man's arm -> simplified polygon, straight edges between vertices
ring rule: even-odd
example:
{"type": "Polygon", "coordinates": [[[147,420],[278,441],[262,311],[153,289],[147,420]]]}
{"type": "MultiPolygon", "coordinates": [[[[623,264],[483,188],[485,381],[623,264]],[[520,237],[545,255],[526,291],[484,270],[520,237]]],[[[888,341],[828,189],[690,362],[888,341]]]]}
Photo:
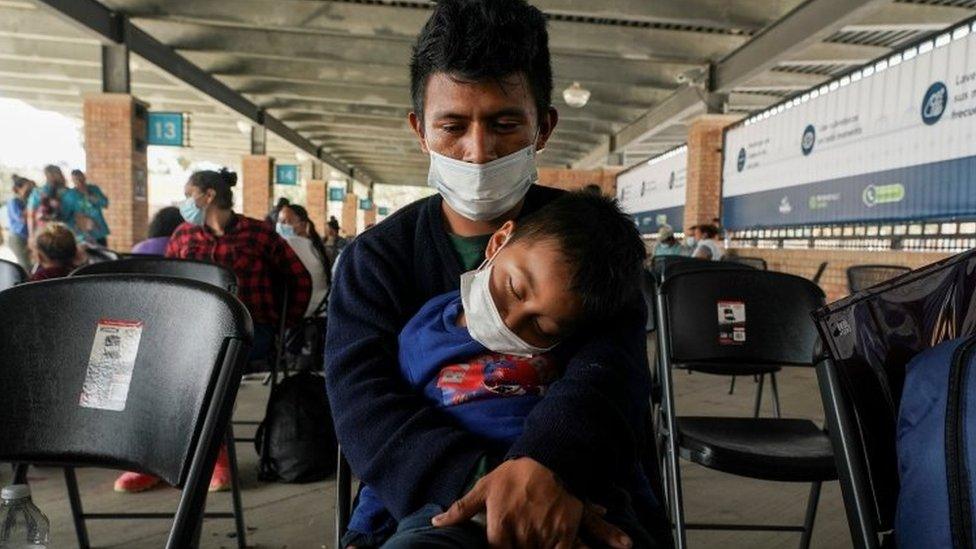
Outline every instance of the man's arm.
{"type": "Polygon", "coordinates": [[[545,396],[527,418],[525,431],[509,452],[508,458],[530,457],[551,470],[576,494],[581,497],[606,487],[624,471],[631,471],[645,433],[650,387],[650,376],[647,362],[644,305],[640,302],[627,314],[620,317],[614,326],[591,336],[569,361],[564,376],[551,385],[545,396]]]}
{"type": "Polygon", "coordinates": [[[346,246],[338,266],[330,297],[326,351],[326,384],[339,441],[355,473],[378,492],[391,513],[397,520],[430,502],[446,507],[461,495],[477,462],[486,451],[479,439],[459,428],[403,380],[397,363],[398,335],[410,312],[402,304],[412,299],[412,286],[407,282],[413,274],[407,265],[381,252],[369,238],[361,238],[346,246]]]}

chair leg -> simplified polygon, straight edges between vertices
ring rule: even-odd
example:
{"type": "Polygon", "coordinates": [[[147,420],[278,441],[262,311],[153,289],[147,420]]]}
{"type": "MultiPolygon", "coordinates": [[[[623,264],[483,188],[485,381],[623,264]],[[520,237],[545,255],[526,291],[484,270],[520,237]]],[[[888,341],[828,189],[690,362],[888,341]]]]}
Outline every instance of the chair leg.
{"type": "Polygon", "coordinates": [[[770,375],[772,395],[773,395],[774,411],[776,418],[780,418],[781,414],[780,403],[776,378],[776,373],[771,371],[770,375]]]}
{"type": "Polygon", "coordinates": [[[736,380],[736,376],[734,374],[731,378],[731,381],[729,390],[728,394],[731,395],[734,393],[735,384],[736,380]]]}
{"type": "Polygon", "coordinates": [[[74,468],[67,467],[63,469],[68,495],[78,543],[80,549],[89,549],[90,545],[85,519],[83,513],[83,509],[74,468]]]}
{"type": "Polygon", "coordinates": [[[352,488],[351,469],[340,448],[338,452],[338,464],[336,478],[335,546],[338,549],[346,532],[350,518],[351,508],[352,488]]]}
{"type": "Polygon", "coordinates": [[[808,501],[803,533],[799,545],[800,549],[808,549],[811,541],[818,506],[822,483],[818,481],[812,483],[808,501]]]}
{"type": "Polygon", "coordinates": [[[754,417],[757,418],[759,417],[761,408],[765,374],[759,376],[756,396],[754,410],[754,417]]]}
{"type": "Polygon", "coordinates": [[[236,452],[234,438],[231,426],[228,423],[228,429],[226,439],[229,467],[230,465],[231,485],[231,493],[238,548],[241,549],[246,549],[246,530],[244,518],[240,486],[240,481],[238,463],[236,457],[236,452]]]}
{"type": "MultiPolygon", "coordinates": [[[[670,473],[669,486],[672,514],[675,531],[675,549],[685,549],[687,545],[682,492],[679,459],[676,444],[671,444],[669,440],[667,467],[670,473]]],[[[670,431],[668,437],[674,436],[674,431],[670,431]]]]}

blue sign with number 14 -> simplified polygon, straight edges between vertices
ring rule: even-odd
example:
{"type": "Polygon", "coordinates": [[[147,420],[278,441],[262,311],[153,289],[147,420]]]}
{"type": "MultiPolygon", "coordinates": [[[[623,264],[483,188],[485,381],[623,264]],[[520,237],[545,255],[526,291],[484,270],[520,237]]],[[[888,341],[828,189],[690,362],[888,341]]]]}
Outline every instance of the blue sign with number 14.
{"type": "Polygon", "coordinates": [[[298,185],[298,166],[291,164],[276,164],[275,169],[276,183],[279,185],[298,185]]]}

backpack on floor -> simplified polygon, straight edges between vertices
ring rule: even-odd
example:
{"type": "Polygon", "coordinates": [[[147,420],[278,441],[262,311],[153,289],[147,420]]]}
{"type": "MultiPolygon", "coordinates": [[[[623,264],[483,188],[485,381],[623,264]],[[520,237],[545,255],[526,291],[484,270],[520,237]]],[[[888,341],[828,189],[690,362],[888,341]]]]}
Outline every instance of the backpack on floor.
{"type": "Polygon", "coordinates": [[[976,335],[944,342],[919,354],[908,363],[897,425],[897,445],[900,488],[897,506],[895,537],[898,547],[954,548],[973,548],[976,544],[974,536],[976,483],[976,335]]]}
{"type": "Polygon", "coordinates": [[[264,420],[260,423],[255,436],[255,447],[260,457],[258,478],[262,480],[295,483],[317,481],[331,476],[336,471],[338,447],[323,376],[309,372],[301,372],[285,378],[272,388],[264,420]]]}

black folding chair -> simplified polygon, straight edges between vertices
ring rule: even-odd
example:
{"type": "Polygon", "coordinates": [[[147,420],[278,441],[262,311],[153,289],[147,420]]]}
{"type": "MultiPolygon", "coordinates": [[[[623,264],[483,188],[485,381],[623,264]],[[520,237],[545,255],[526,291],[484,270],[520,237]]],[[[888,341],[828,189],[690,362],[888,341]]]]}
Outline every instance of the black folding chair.
{"type": "Polygon", "coordinates": [[[133,470],[155,475],[182,490],[176,513],[140,513],[131,518],[174,518],[167,545],[170,549],[193,547],[199,539],[209,480],[230,416],[253,333],[250,315],[239,301],[225,291],[198,282],[166,277],[138,275],[108,275],[58,279],[20,286],[0,292],[0,384],[5,390],[5,413],[0,415],[0,461],[43,464],[64,467],[79,546],[90,547],[84,518],[119,518],[95,513],[83,515],[73,467],[86,466],[133,470]],[[109,373],[117,383],[111,387],[102,382],[109,373]]]}
{"type": "Polygon", "coordinates": [[[828,426],[837,462],[841,488],[854,546],[865,549],[892,546],[899,489],[898,465],[896,451],[896,427],[907,363],[917,354],[946,340],[972,335],[976,329],[970,315],[976,308],[976,251],[969,251],[917,270],[897,279],[844,298],[817,311],[815,319],[829,357],[818,363],[817,372],[828,426]]]}
{"type": "Polygon", "coordinates": [[[846,272],[848,280],[848,285],[850,293],[854,293],[882,283],[912,271],[907,267],[895,265],[856,265],[848,268],[846,272]]]}
{"type": "Polygon", "coordinates": [[[765,259],[758,257],[736,256],[728,255],[723,258],[723,261],[736,263],[748,266],[758,270],[768,270],[767,264],[765,259]]]}
{"type": "Polygon", "coordinates": [[[820,263],[817,270],[814,275],[811,279],[815,284],[819,284],[820,280],[825,272],[828,265],[828,262],[825,261],[820,263]]]}
{"type": "Polygon", "coordinates": [[[665,437],[665,481],[671,518],[678,549],[686,547],[685,529],[781,531],[802,532],[800,548],[809,547],[822,482],[836,478],[830,442],[825,433],[811,421],[803,419],[716,417],[676,417],[671,372],[673,366],[680,363],[757,364],[804,367],[812,365],[817,333],[808,315],[823,304],[824,293],[808,280],[782,273],[751,270],[703,270],[686,272],[666,279],[657,291],[660,355],[658,376],[661,380],[663,400],[660,413],[658,434],[665,437]],[[778,481],[812,483],[804,525],[686,524],[684,518],[678,455],[705,467],[749,478],[778,481]]]}
{"type": "Polygon", "coordinates": [[[0,259],[0,291],[18,285],[28,280],[28,274],[19,264],[5,260],[0,259]]]}
{"type": "MultiPolygon", "coordinates": [[[[88,264],[78,268],[70,276],[106,274],[142,274],[172,277],[196,281],[214,286],[232,294],[236,294],[237,282],[236,275],[225,267],[209,262],[168,258],[157,256],[132,256],[122,259],[88,264]]],[[[232,516],[225,513],[207,513],[206,518],[234,518],[238,545],[241,549],[246,546],[246,529],[240,485],[239,469],[234,442],[246,442],[254,439],[235,438],[233,432],[233,420],[227,427],[227,449],[231,480],[232,516]]],[[[76,510],[72,509],[77,521],[87,518],[135,518],[133,514],[119,513],[82,514],[80,507],[76,510]]],[[[69,491],[78,492],[77,484],[73,476],[67,479],[69,491]]]]}
{"type": "Polygon", "coordinates": [[[89,264],[93,264],[118,260],[120,257],[118,253],[107,248],[99,246],[86,246],[85,250],[88,258],[89,264]]]}

